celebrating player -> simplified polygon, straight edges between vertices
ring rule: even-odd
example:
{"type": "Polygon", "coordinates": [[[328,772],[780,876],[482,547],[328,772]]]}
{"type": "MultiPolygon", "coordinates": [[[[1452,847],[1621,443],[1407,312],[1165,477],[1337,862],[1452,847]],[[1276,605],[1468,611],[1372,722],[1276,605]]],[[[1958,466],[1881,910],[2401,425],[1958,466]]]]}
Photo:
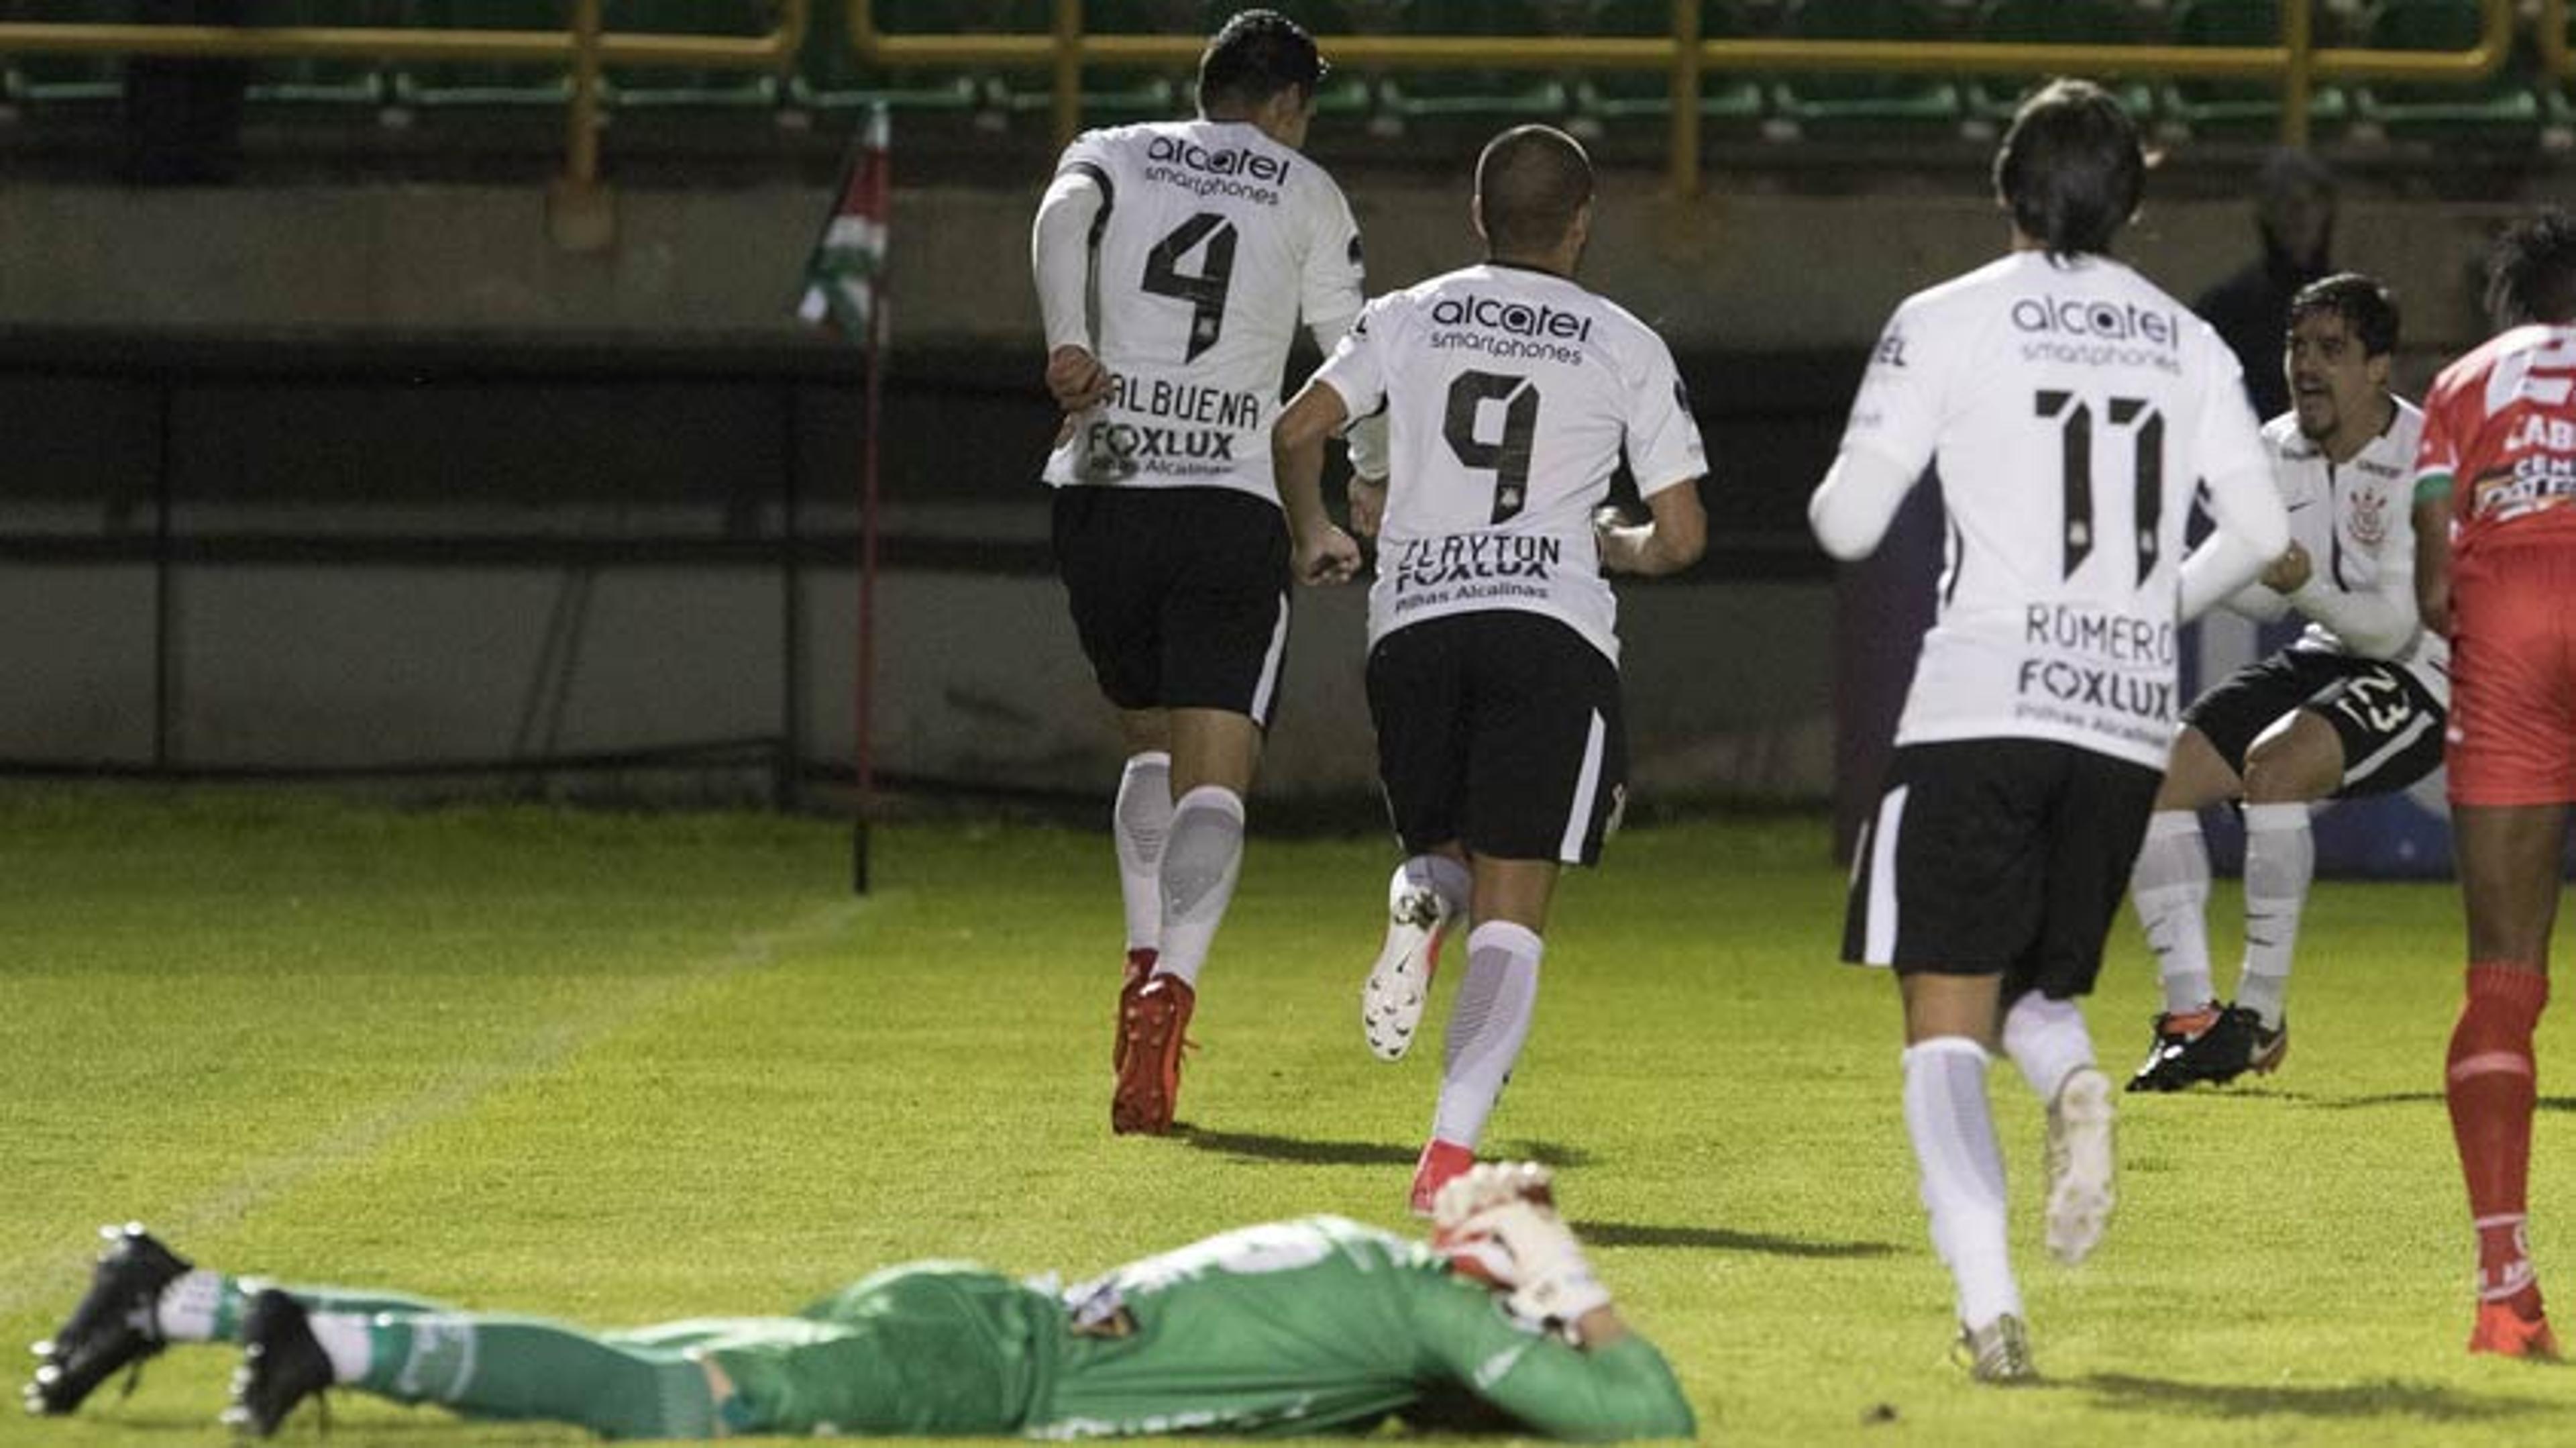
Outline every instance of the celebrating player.
{"type": "Polygon", "coordinates": [[[1626,1326],[1557,1212],[1543,1168],[1483,1167],[1444,1193],[1431,1246],[1334,1217],[1312,1217],[1240,1229],[1128,1265],[1060,1294],[955,1262],[923,1263],[880,1271],[791,1317],[699,1320],[602,1335],[526,1318],[472,1314],[401,1295],[267,1285],[195,1268],[137,1227],[113,1230],[86,1299],[49,1344],[26,1396],[31,1412],[69,1413],[104,1379],[176,1342],[237,1341],[245,1345],[228,1419],[265,1437],[303,1400],[334,1384],[405,1403],[436,1402],[472,1419],[568,1421],[616,1438],[704,1439],[748,1434],[1065,1437],[1357,1432],[1393,1415],[1429,1427],[1595,1440],[1691,1436],[1694,1417],[1661,1353],[1626,1326]]]}
{"type": "Polygon", "coordinates": [[[2165,1009],[2155,1019],[2155,1042],[2128,1089],[2166,1091],[2277,1069],[2288,1047],[2285,990],[2315,865],[2308,803],[2400,791],[2438,768],[2449,689],[2447,642],[2420,627],[2414,587],[2415,547],[2408,490],[2423,416],[2387,389],[2400,318],[2385,286],[2370,277],[2347,273],[2314,281],[2292,299],[2283,367],[2294,405],[2262,430],[2295,540],[2255,583],[2225,601],[2229,608],[2267,622],[2294,610],[2310,621],[2290,646],[2232,675],[2188,707],[2132,878],[2132,896],[2162,977],[2165,1009]],[[2215,997],[2204,913],[2211,874],[2197,811],[2236,798],[2245,801],[2245,953],[2235,1001],[2223,1006],[2215,997]]]}
{"type": "Polygon", "coordinates": [[[2527,1179],[2536,1091],[2533,1031],[2548,996],[2548,956],[2570,800],[2576,800],[2576,537],[2576,269],[2576,216],[2552,209],[2512,226],[2498,240],[2486,303],[2499,334],[2443,371],[2427,396],[2416,483],[2417,589],[2425,623],[2451,639],[2454,693],[2447,741],[2448,789],[2467,928],[2467,997],[2449,1044],[2446,1093],[2479,1249],[2479,1305],[2469,1351],[2528,1357],[2557,1357],[2527,1241],[2527,1179]]]}
{"type": "Polygon", "coordinates": [[[1090,131],[1065,150],[1036,218],[1031,251],[1049,347],[1046,382],[1067,418],[1044,476],[1056,489],[1053,540],[1077,631],[1104,694],[1117,709],[1128,754],[1112,815],[1128,942],[1114,1059],[1113,1130],[1159,1134],[1170,1127],[1197,982],[1239,876],[1247,792],[1274,704],[1287,631],[1289,558],[1266,440],[1298,317],[1329,350],[1363,303],[1360,242],[1344,195],[1300,150],[1325,67],[1309,34],[1272,10],[1246,10],[1229,19],[1204,50],[1198,80],[1200,119],[1090,131]]]}
{"type": "Polygon", "coordinates": [[[2048,1108],[2047,1242],[2056,1256],[2078,1262],[2097,1245],[2113,1203],[2113,1100],[2076,1001],[2089,990],[2153,800],[2175,722],[2177,574],[2194,482],[2205,478],[2223,537],[2238,534],[2248,567],[2200,571],[2206,599],[2183,593],[2187,611],[2236,589],[2290,540],[2234,356],[2180,304],[2107,254],[2138,202],[2145,167],[2134,123],[2105,91],[2084,81],[2054,81],[2022,104],[1997,153],[1993,176],[2014,237],[2007,257],[1905,300],[1879,340],[1833,466],[1811,500],[1810,519],[1827,552],[1848,560],[1872,551],[1928,463],[1938,471],[1950,537],[1935,623],[1923,641],[1878,808],[1859,840],[1844,942],[1845,959],[1896,968],[1904,1002],[1903,1109],[1936,1248],[1956,1279],[1960,1358],[1980,1382],[2034,1377],[2021,1300],[2007,1253],[2004,1178],[1985,1081],[1998,1041],[2048,1108]]]}
{"type": "Polygon", "coordinates": [[[1531,1026],[1548,904],[1561,864],[1594,864],[1625,793],[1614,596],[1601,570],[1670,573],[1698,559],[1706,528],[1695,485],[1706,469],[1702,445],[1666,345],[1641,321],[1572,280],[1592,227],[1593,170],[1582,148],[1563,132],[1535,124],[1503,132],[1479,155],[1472,214],[1489,259],[1375,301],[1282,416],[1272,440],[1283,494],[1298,532],[1320,540],[1300,553],[1323,558],[1329,545],[1317,490],[1325,439],[1352,417],[1386,412],[1390,484],[1381,500],[1363,485],[1355,511],[1379,535],[1366,678],[1383,784],[1406,860],[1392,882],[1388,945],[1364,986],[1363,1023],[1379,1056],[1401,1057],[1422,1014],[1439,931],[1471,917],[1466,970],[1450,1019],[1438,1108],[1410,1190],[1413,1210],[1427,1214],[1442,1184],[1473,1166],[1473,1150],[1531,1026]],[[1653,520],[1640,526],[1594,525],[1624,452],[1653,520]]]}

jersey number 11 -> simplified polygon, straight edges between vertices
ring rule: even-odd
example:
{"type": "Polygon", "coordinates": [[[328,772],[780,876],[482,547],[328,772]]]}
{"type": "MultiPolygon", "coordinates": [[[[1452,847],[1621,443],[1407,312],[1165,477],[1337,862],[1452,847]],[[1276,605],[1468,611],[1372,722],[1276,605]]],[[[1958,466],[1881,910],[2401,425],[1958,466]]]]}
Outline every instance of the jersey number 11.
{"type": "MultiPolygon", "coordinates": [[[[2059,422],[2064,509],[2063,576],[2071,578],[2094,549],[2093,404],[2068,391],[2040,390],[2035,394],[2035,415],[2059,422]]],[[[2148,402],[2136,398],[2109,398],[2107,416],[2111,426],[2135,429],[2132,516],[2135,530],[2137,583],[2142,588],[2160,558],[2164,420],[2148,402]]]]}

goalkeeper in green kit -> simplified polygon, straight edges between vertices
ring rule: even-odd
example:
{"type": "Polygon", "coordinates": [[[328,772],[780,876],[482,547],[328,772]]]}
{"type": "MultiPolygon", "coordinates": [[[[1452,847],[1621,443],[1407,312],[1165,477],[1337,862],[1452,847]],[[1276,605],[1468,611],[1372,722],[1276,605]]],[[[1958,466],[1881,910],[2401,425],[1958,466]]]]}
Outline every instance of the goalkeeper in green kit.
{"type": "Polygon", "coordinates": [[[1336,1217],[1310,1217],[1229,1231],[1057,1293],[960,1263],[923,1262],[881,1271],[790,1317],[701,1320],[599,1335],[532,1319],[466,1313],[417,1299],[333,1289],[277,1288],[196,1269],[137,1227],[115,1231],[81,1306],[48,1343],[24,1395],[31,1413],[69,1413],[102,1381],[178,1340],[243,1343],[228,1421],[265,1437],[302,1401],[334,1385],[408,1403],[435,1402],[469,1418],[563,1420],[618,1438],[700,1439],[741,1434],[1084,1437],[1210,1433],[1240,1436],[1363,1432],[1392,1415],[1424,1428],[1513,1432],[1585,1440],[1691,1436],[1695,1419],[1661,1353],[1625,1326],[1553,1206],[1547,1173],[1537,1166],[1486,1164],[1443,1188],[1429,1245],[1336,1217]]]}

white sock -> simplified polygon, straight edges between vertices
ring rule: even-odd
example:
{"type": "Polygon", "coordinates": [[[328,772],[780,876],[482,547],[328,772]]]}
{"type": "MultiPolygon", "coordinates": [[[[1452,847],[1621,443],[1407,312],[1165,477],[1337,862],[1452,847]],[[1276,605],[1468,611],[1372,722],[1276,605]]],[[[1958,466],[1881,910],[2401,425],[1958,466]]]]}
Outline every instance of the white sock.
{"type": "Polygon", "coordinates": [[[1522,926],[1501,920],[1478,924],[1468,937],[1466,971],[1455,999],[1444,1042],[1444,1071],[1432,1132],[1433,1137],[1473,1149],[1527,1036],[1533,1013],[1543,946],[1542,937],[1522,926]]]}
{"type": "Polygon", "coordinates": [[[1473,876],[1466,863],[1446,855],[1433,853],[1411,856],[1399,865],[1395,873],[1400,885],[1391,882],[1391,895],[1402,889],[1429,889],[1437,898],[1444,918],[1453,922],[1465,919],[1471,906],[1473,876]]]}
{"type": "Polygon", "coordinates": [[[308,1315],[308,1323],[315,1338],[330,1361],[335,1381],[342,1383],[360,1382],[371,1367],[371,1345],[366,1316],[358,1314],[315,1312],[308,1315]]]}
{"type": "Polygon", "coordinates": [[[1113,810],[1113,833],[1118,859],[1126,924],[1127,949],[1158,949],[1162,931],[1162,895],[1158,871],[1174,813],[1170,790],[1170,755],[1152,750],[1133,755],[1125,763],[1113,810]]]}
{"type": "Polygon", "coordinates": [[[2197,1011],[2214,999],[2205,914],[2212,874],[2197,812],[2176,810],[2153,813],[2133,871],[2130,891],[2150,948],[2157,958],[2167,1012],[2197,1011]]]}
{"type": "Polygon", "coordinates": [[[2087,1026],[2079,1007],[2071,1000],[2051,1000],[2035,990],[2018,997],[2005,1016],[2002,1034],[2003,1048],[2043,1103],[2052,1102],[2067,1075],[2078,1069],[2094,1065],[2096,1057],[2087,1026]]]}
{"type": "Polygon", "coordinates": [[[2004,1170],[1984,1082],[1990,1057],[1981,1045],[1964,1037],[1944,1036],[1921,1041],[1903,1052],[1903,1105],[1907,1129],[1921,1172],[1921,1195],[1928,1214],[1932,1244],[1955,1278],[1959,1321],[1973,1330],[2005,1314],[2021,1314],[2022,1304],[2009,1262],[2004,1170]]]}
{"type": "Polygon", "coordinates": [[[2249,804],[2244,811],[2246,830],[2245,890],[2246,949],[2236,1004],[2256,1010],[2267,1030],[2280,1028],[2298,929],[2314,874],[2315,852],[2307,803],[2249,804]]]}
{"type": "Polygon", "coordinates": [[[1222,786],[1204,785],[1192,789],[1175,803],[1168,839],[1160,860],[1159,889],[1163,903],[1160,952],[1155,973],[1174,975],[1195,986],[1238,879],[1244,836],[1245,811],[1241,798],[1222,786]]]}
{"type": "MultiPolygon", "coordinates": [[[[196,1268],[165,1284],[157,1300],[154,1315],[156,1328],[165,1342],[207,1342],[217,1340],[218,1313],[226,1306],[226,1279],[222,1273],[196,1268]]],[[[235,1291],[233,1307],[237,1315],[240,1295],[235,1291]]]]}

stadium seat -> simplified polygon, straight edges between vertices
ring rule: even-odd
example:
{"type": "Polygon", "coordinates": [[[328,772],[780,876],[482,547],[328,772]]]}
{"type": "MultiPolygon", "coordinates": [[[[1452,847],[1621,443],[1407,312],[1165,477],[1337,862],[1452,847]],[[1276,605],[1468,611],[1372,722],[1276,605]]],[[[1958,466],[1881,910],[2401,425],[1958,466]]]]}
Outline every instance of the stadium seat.
{"type": "MultiPolygon", "coordinates": [[[[2138,43],[2137,12],[2116,0],[1987,0],[1974,18],[1975,37],[1981,41],[2116,47],[2138,43]]],[[[1969,119],[1997,126],[2009,121],[2022,98],[2046,77],[1983,75],[1967,82],[1964,101],[1969,119]]],[[[2153,87],[2132,80],[2115,86],[2114,93],[2143,127],[2153,114],[2153,87]]]]}
{"type": "MultiPolygon", "coordinates": [[[[122,97],[124,62],[119,56],[33,55],[10,56],[0,79],[10,102],[37,105],[115,101],[122,97]]],[[[0,0],[0,17],[20,22],[129,22],[137,18],[130,0],[104,0],[100,3],[84,3],[80,0],[0,0]]]]}
{"type": "MultiPolygon", "coordinates": [[[[778,75],[762,70],[653,67],[616,70],[608,74],[608,99],[620,109],[688,108],[765,109],[778,105],[782,90],[778,75]]],[[[769,0],[605,0],[605,20],[610,29],[650,33],[756,36],[766,34],[775,22],[769,0]]],[[[826,24],[837,10],[826,4],[817,11],[826,24]]]]}
{"type": "MultiPolygon", "coordinates": [[[[1660,72],[1609,71],[1587,73],[1576,86],[1576,114],[1604,121],[1669,117],[1671,106],[1670,80],[1660,72]]],[[[1750,73],[1703,71],[1698,106],[1703,118],[1715,122],[1748,125],[1759,120],[1763,110],[1762,85],[1750,73]]],[[[1669,35],[1673,10],[1668,0],[1604,0],[1591,16],[1588,33],[1611,36],[1669,35]]],[[[1735,0],[1702,0],[1699,13],[1702,38],[1740,37],[1750,33],[1735,0]]]]}
{"type": "MultiPolygon", "coordinates": [[[[789,82],[789,98],[796,106],[818,110],[853,110],[884,103],[891,109],[921,112],[972,112],[984,105],[985,77],[981,72],[953,67],[873,67],[863,64],[851,50],[843,11],[835,4],[816,6],[795,76],[789,82]]],[[[1008,30],[1019,5],[964,5],[933,0],[876,0],[871,13],[879,32],[889,34],[969,34],[1008,30]]]]}
{"type": "MultiPolygon", "coordinates": [[[[424,107],[562,107],[570,100],[571,84],[567,68],[540,63],[416,62],[400,68],[393,77],[393,99],[402,104],[424,107]]],[[[561,0],[404,0],[405,24],[416,27],[467,30],[558,30],[567,24],[561,0]]]]}
{"type": "MultiPolygon", "coordinates": [[[[2278,132],[2283,109],[2278,82],[2193,79],[2169,81],[2159,89],[2159,105],[2169,125],[2191,133],[2278,132]]],[[[2178,46],[2277,46],[2282,36],[2282,18],[2278,0],[2178,0],[2171,17],[2171,41],[2178,46]]],[[[2339,87],[2317,84],[2310,93],[2309,115],[2312,125],[2332,125],[2346,120],[2349,113],[2349,99],[2339,87]]]]}
{"type": "MultiPolygon", "coordinates": [[[[255,103],[373,107],[381,104],[389,93],[384,68],[377,59],[307,59],[270,59],[254,63],[246,98],[255,103]]],[[[383,27],[399,23],[399,6],[392,0],[250,0],[244,7],[244,22],[250,26],[383,27]]]]}
{"type": "MultiPolygon", "coordinates": [[[[1784,135],[1826,132],[1955,129],[1960,113],[1960,88],[1948,78],[1903,73],[1803,72],[1773,83],[1771,89],[1772,129],[1784,135]]],[[[1785,18],[1784,33],[1800,39],[1916,41],[1942,38],[1939,18],[1923,0],[1794,0],[1785,18]]]]}
{"type": "MultiPolygon", "coordinates": [[[[1177,117],[1191,113],[1194,88],[1190,67],[1084,66],[1079,103],[1085,126],[1177,117]]],[[[1082,16],[1086,31],[1103,34],[1191,35],[1201,21],[1201,0],[1086,0],[1082,16]]],[[[987,101],[1006,114],[1047,112],[1053,104],[1051,77],[1041,68],[993,80],[987,101]]],[[[1045,33],[1051,24],[1048,0],[1026,0],[1016,29],[1045,33]]]]}
{"type": "MultiPolygon", "coordinates": [[[[1390,113],[1404,122],[1464,117],[1527,121],[1560,118],[1569,112],[1572,97],[1563,78],[1551,72],[1493,68],[1409,70],[1388,79],[1384,100],[1390,113]]],[[[1414,35],[1484,37],[1522,40],[1540,49],[1551,32],[1534,0],[1413,0],[1407,11],[1405,30],[1414,35]]]]}
{"type": "MultiPolygon", "coordinates": [[[[2541,101],[2531,86],[2526,59],[2518,54],[2492,75],[2468,85],[2373,80],[2356,88],[2355,117],[2394,138],[2453,139],[2505,146],[2528,146],[2538,142],[2542,121],[2541,101]]],[[[2366,33],[2368,48],[2390,50],[2461,50],[2477,42],[2483,23],[2477,0],[2385,0],[2371,16],[2366,33]]]]}

